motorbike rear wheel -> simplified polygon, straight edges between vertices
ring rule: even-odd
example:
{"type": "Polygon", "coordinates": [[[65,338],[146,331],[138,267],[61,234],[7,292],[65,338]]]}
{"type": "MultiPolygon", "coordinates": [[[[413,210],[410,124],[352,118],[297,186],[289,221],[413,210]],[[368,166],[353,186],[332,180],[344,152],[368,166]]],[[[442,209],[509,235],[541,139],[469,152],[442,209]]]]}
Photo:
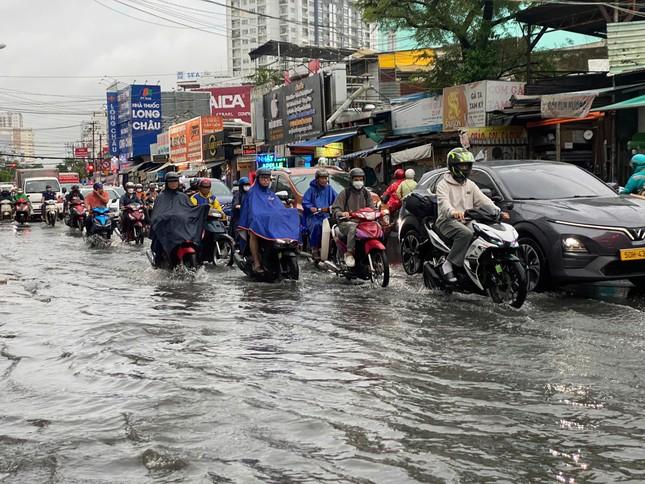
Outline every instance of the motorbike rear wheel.
{"type": "Polygon", "coordinates": [[[496,265],[501,267],[501,271],[498,270],[496,275],[491,276],[487,290],[488,294],[494,302],[499,304],[506,303],[515,308],[520,308],[523,304],[527,296],[528,290],[528,282],[526,272],[521,262],[517,261],[500,261],[496,265]]]}
{"type": "Polygon", "coordinates": [[[382,250],[373,250],[368,256],[371,260],[373,270],[372,272],[370,267],[372,282],[379,285],[384,288],[388,286],[390,277],[389,265],[386,253],[382,250]]]}

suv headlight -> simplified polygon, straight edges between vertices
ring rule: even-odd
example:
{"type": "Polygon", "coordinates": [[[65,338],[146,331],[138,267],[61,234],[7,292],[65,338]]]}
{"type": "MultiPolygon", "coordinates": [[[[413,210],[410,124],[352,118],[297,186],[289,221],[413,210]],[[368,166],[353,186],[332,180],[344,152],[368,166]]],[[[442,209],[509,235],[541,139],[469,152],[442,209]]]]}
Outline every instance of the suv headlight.
{"type": "Polygon", "coordinates": [[[565,253],[575,253],[573,254],[589,253],[584,243],[577,238],[572,236],[569,236],[562,239],[562,248],[565,253]]]}

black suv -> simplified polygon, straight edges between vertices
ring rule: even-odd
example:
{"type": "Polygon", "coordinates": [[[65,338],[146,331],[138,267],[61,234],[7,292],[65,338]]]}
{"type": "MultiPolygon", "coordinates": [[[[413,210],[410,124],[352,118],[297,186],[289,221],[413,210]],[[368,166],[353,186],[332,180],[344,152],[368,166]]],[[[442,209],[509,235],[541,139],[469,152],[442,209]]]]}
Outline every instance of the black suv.
{"type": "MultiPolygon", "coordinates": [[[[493,201],[510,212],[512,223],[520,235],[519,241],[529,277],[529,289],[576,282],[589,282],[627,278],[639,286],[645,286],[645,200],[636,197],[619,195],[610,187],[592,174],[572,164],[555,162],[522,160],[518,161],[492,161],[476,163],[470,177],[493,201]]],[[[423,213],[418,212],[419,198],[431,203],[437,184],[446,172],[445,168],[425,173],[415,191],[415,214],[410,212],[407,198],[399,214],[399,237],[403,267],[409,275],[420,271],[426,254],[427,231],[424,225],[433,221],[437,211],[429,209],[423,213]]]]}

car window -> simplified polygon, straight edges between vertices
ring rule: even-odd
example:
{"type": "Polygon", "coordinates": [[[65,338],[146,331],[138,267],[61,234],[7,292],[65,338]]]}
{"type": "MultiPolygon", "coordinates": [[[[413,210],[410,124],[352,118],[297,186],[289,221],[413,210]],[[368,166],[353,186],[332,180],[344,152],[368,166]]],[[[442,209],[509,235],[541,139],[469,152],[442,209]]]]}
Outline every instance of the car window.
{"type": "Polygon", "coordinates": [[[513,199],[521,200],[525,199],[548,200],[584,197],[614,197],[619,196],[600,180],[574,164],[552,164],[518,165],[497,168],[496,172],[503,183],[508,189],[513,199]]]}
{"type": "Polygon", "coordinates": [[[51,185],[53,190],[56,192],[60,192],[60,186],[57,180],[33,180],[26,182],[24,191],[28,193],[41,193],[45,191],[47,185],[51,185]]]}
{"type": "Polygon", "coordinates": [[[472,171],[470,178],[480,189],[487,189],[491,190],[493,196],[497,196],[500,195],[499,191],[490,176],[486,173],[478,169],[472,171]]]}
{"type": "MultiPolygon", "coordinates": [[[[345,173],[330,174],[329,182],[336,193],[340,193],[341,191],[349,186],[349,175],[345,173]]],[[[292,175],[291,180],[299,194],[304,194],[309,187],[311,182],[314,178],[314,174],[308,174],[306,175],[292,175]]]]}

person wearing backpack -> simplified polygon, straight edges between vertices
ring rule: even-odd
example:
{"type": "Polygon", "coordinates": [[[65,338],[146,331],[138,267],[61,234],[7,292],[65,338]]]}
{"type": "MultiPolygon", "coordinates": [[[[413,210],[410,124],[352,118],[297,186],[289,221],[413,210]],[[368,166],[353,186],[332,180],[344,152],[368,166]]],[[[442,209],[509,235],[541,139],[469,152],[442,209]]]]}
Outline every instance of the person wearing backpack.
{"type": "Polygon", "coordinates": [[[355,168],[350,171],[350,186],[341,191],[334,201],[332,208],[333,217],[338,221],[338,226],[341,233],[347,240],[347,251],[344,257],[346,266],[351,268],[355,266],[354,249],[355,251],[355,239],[357,224],[349,219],[350,213],[368,207],[374,209],[376,208],[372,200],[370,192],[364,187],[365,177],[365,172],[359,168],[355,168]]]}

